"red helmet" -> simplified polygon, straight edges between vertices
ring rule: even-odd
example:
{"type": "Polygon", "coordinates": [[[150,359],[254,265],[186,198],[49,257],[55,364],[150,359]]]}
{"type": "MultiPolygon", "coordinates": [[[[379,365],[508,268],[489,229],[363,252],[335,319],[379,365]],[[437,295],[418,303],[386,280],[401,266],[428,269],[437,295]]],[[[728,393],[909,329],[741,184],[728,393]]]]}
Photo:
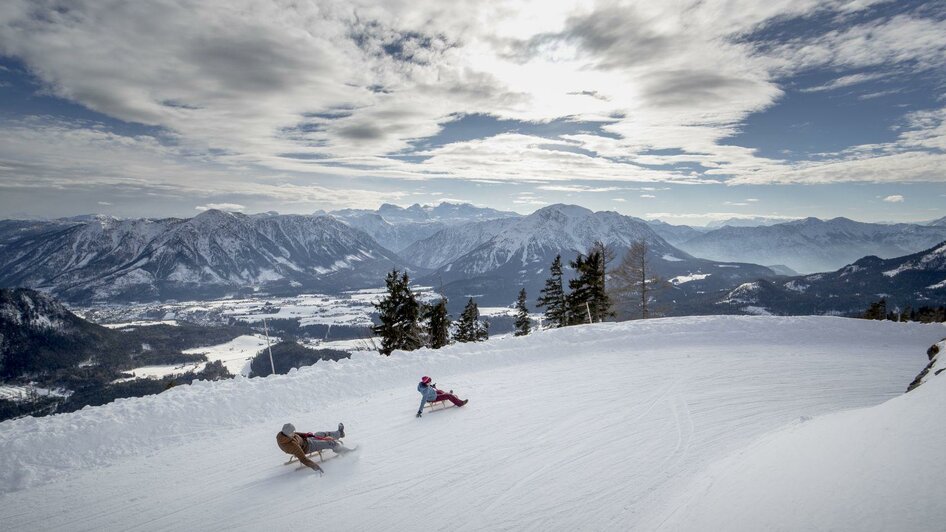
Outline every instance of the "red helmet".
{"type": "Polygon", "coordinates": [[[429,384],[432,380],[429,376],[424,376],[421,378],[421,382],[425,384],[429,384]]]}

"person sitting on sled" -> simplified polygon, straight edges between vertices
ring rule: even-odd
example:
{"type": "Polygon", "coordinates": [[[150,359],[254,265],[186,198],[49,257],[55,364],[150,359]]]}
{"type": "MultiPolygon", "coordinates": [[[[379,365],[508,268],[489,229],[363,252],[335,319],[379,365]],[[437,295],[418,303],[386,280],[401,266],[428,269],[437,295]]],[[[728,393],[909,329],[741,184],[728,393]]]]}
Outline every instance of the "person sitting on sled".
{"type": "Polygon", "coordinates": [[[424,406],[428,402],[433,402],[447,400],[451,401],[456,406],[461,407],[467,404],[468,400],[461,400],[451,392],[445,392],[436,388],[436,385],[431,383],[432,379],[428,376],[423,376],[417,387],[418,392],[420,392],[422,396],[421,402],[416,417],[421,417],[424,406]]]}
{"type": "Polygon", "coordinates": [[[311,432],[302,433],[296,432],[293,424],[287,422],[276,436],[277,444],[281,450],[296,457],[301,463],[315,471],[322,472],[321,467],[309,459],[306,455],[317,451],[330,449],[337,453],[342,454],[351,450],[343,446],[338,440],[345,437],[344,425],[339,423],[337,431],[311,432]]]}

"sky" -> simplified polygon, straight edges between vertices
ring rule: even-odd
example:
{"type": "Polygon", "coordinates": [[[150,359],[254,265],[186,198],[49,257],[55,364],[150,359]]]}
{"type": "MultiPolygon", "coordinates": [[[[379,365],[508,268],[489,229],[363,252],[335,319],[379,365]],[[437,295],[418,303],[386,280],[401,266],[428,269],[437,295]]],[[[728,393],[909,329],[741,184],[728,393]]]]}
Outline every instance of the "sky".
{"type": "Polygon", "coordinates": [[[251,212],[311,213],[318,210],[458,202],[528,213],[551,203],[570,203],[673,223],[700,225],[728,218],[846,217],[863,221],[926,221],[946,216],[946,2],[868,0],[584,1],[384,1],[160,0],[145,2],[106,0],[5,0],[0,6],[0,218],[58,217],[99,212],[122,217],[191,216],[209,208],[251,212]]]}

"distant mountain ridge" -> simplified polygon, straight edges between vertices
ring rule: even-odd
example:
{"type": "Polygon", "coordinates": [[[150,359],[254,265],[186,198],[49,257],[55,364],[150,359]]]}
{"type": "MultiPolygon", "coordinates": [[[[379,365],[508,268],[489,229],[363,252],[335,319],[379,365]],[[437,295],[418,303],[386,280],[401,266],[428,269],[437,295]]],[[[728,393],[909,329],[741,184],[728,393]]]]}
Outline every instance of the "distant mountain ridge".
{"type": "MultiPolygon", "coordinates": [[[[467,252],[441,265],[432,273],[420,279],[420,283],[444,289],[453,302],[476,295],[484,305],[508,305],[514,300],[519,288],[526,288],[530,301],[534,301],[543,285],[554,257],[560,254],[565,265],[577,255],[587,253],[594,241],[599,240],[615,252],[615,261],[610,266],[615,267],[632,243],[643,240],[649,247],[649,258],[655,273],[668,278],[696,275],[668,292],[682,296],[690,292],[719,290],[732,287],[746,280],[774,276],[772,270],[753,264],[725,264],[696,258],[667,243],[643,220],[608,211],[594,212],[581,206],[558,204],[540,209],[529,215],[503,224],[491,237],[489,230],[477,233],[484,240],[467,252]]],[[[476,237],[463,241],[469,245],[478,243],[476,237]]],[[[434,247],[436,242],[424,243],[425,249],[434,247]]]]}
{"type": "Polygon", "coordinates": [[[749,227],[770,226],[794,220],[782,217],[778,218],[761,216],[754,216],[745,218],[732,218],[710,222],[706,225],[706,229],[709,230],[725,227],[749,227]]]}
{"type": "Polygon", "coordinates": [[[474,249],[507,229],[519,221],[519,218],[500,218],[498,219],[468,223],[447,227],[424,239],[415,242],[398,253],[407,261],[418,266],[426,268],[437,268],[454,260],[474,249]]]}
{"type": "Polygon", "coordinates": [[[927,226],[912,224],[877,224],[858,222],[845,218],[836,218],[824,221],[813,217],[769,226],[749,227],[724,227],[676,244],[690,254],[714,260],[751,262],[761,264],[781,264],[803,273],[834,270],[868,255],[890,258],[911,254],[930,247],[946,238],[946,226],[927,226]]]}
{"type": "Polygon", "coordinates": [[[401,259],[365,234],[327,216],[278,215],[254,216],[209,210],[189,219],[127,220],[99,217],[82,222],[24,222],[8,221],[0,223],[0,286],[23,286],[43,289],[69,301],[126,300],[214,297],[263,288],[274,291],[374,286],[391,267],[408,267],[401,259]]]}
{"type": "Polygon", "coordinates": [[[517,218],[521,216],[517,213],[473,206],[472,204],[444,202],[435,206],[415,204],[405,208],[390,204],[383,204],[377,210],[351,209],[338,210],[327,213],[351,226],[364,231],[386,248],[399,252],[418,241],[425,239],[446,228],[476,222],[505,218],[517,218]]]}
{"type": "Polygon", "coordinates": [[[871,303],[885,297],[889,308],[924,305],[938,306],[946,303],[946,240],[937,245],[921,252],[886,260],[875,256],[864,257],[836,271],[772,280],[761,280],[743,284],[730,292],[720,301],[719,305],[744,308],[750,307],[777,314],[836,314],[849,315],[862,313],[871,303]]]}
{"type": "Polygon", "coordinates": [[[702,228],[696,228],[686,225],[675,225],[664,222],[660,220],[648,220],[647,223],[656,233],[672,245],[676,246],[691,239],[700,236],[709,230],[702,228]]]}

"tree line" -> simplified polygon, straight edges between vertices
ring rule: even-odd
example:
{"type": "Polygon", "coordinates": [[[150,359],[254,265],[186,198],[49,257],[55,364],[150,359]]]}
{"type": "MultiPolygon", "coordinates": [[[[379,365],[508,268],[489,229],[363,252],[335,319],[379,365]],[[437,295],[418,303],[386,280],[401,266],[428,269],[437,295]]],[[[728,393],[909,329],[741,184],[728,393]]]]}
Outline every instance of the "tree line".
{"type": "Polygon", "coordinates": [[[379,302],[374,304],[380,323],[371,327],[372,332],[380,338],[379,352],[384,355],[389,355],[395,350],[411,351],[424,347],[438,349],[454,342],[476,342],[488,339],[489,322],[481,321],[477,304],[471,296],[451,334],[450,330],[454,323],[447,311],[447,302],[444,297],[432,304],[421,302],[410,288],[410,279],[406,272],[400,273],[395,269],[386,275],[385,283],[387,292],[379,302]]]}
{"type": "Polygon", "coordinates": [[[615,252],[600,241],[593,242],[587,255],[579,254],[568,265],[577,275],[568,281],[568,292],[565,288],[561,255],[557,255],[550,266],[550,275],[537,301],[537,307],[545,308],[544,321],[551,327],[561,327],[578,324],[599,322],[615,316],[614,301],[629,301],[643,319],[651,317],[654,293],[669,286],[667,282],[652,272],[647,254],[649,249],[645,241],[641,240],[633,243],[615,268],[607,269],[615,257],[615,252]]]}
{"type": "MultiPolygon", "coordinates": [[[[615,252],[600,241],[594,241],[587,254],[579,254],[567,265],[577,274],[566,283],[561,255],[557,255],[550,266],[550,274],[536,302],[537,307],[544,308],[543,320],[546,326],[555,328],[578,324],[599,322],[615,317],[614,301],[631,301],[639,311],[641,319],[653,315],[653,294],[669,285],[650,270],[647,244],[643,240],[633,243],[616,268],[608,269],[615,256],[615,252]]],[[[481,321],[476,301],[470,297],[458,321],[453,322],[447,311],[447,301],[443,296],[435,303],[421,303],[411,289],[409,275],[394,269],[385,277],[386,293],[379,302],[374,304],[380,323],[370,328],[380,339],[379,353],[388,355],[395,350],[411,351],[424,347],[438,349],[454,342],[476,342],[488,339],[489,322],[481,321]]],[[[515,336],[528,335],[532,329],[527,302],[527,291],[522,287],[516,301],[515,336]]]]}
{"type": "Polygon", "coordinates": [[[946,322],[946,306],[922,306],[915,308],[909,305],[902,310],[898,307],[894,309],[888,309],[886,298],[881,298],[880,300],[870,304],[868,309],[860,316],[865,319],[897,321],[902,322],[911,322],[934,323],[946,322]]]}

